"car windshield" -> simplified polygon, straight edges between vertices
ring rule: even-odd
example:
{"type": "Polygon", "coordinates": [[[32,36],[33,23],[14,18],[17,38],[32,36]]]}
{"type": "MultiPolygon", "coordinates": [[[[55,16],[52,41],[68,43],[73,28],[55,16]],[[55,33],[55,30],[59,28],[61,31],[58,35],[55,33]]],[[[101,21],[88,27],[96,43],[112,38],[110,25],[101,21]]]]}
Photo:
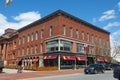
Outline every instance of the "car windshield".
{"type": "Polygon", "coordinates": [[[98,65],[95,64],[93,64],[88,67],[96,67],[98,65]]]}

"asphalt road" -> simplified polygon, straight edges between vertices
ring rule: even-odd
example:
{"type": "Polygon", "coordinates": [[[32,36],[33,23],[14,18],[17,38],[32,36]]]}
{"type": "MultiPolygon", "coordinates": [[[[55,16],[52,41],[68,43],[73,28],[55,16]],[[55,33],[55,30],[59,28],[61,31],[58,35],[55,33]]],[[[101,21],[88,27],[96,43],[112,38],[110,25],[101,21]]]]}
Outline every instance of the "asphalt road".
{"type": "Polygon", "coordinates": [[[25,80],[116,80],[118,79],[114,79],[113,76],[113,75],[112,71],[106,71],[105,73],[95,74],[86,74],[88,75],[84,74],[80,73],[81,74],[77,74],[65,75],[57,76],[43,77],[34,78],[26,79],[22,79],[25,80]]]}

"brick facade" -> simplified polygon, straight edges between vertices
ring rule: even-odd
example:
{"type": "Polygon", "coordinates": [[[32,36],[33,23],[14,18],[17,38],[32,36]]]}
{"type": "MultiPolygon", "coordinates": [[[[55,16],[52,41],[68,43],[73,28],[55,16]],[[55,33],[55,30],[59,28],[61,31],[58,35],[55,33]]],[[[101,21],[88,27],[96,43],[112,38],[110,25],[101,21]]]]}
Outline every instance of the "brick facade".
{"type": "MultiPolygon", "coordinates": [[[[52,53],[53,52],[48,52],[46,48],[48,43],[51,41],[57,40],[59,44],[59,40],[62,41],[67,41],[72,43],[72,51],[66,53],[66,54],[64,52],[67,52],[65,51],[63,51],[64,54],[66,55],[68,55],[67,53],[71,53],[70,55],[72,55],[74,54],[78,56],[82,54],[83,55],[85,56],[89,47],[84,48],[84,53],[81,53],[77,52],[77,43],[80,43],[84,45],[88,45],[92,47],[92,53],[89,55],[89,51],[88,54],[88,56],[98,56],[100,57],[109,58],[110,56],[110,41],[109,37],[110,33],[91,24],[77,18],[63,11],[59,10],[39,20],[20,29],[15,32],[11,32],[12,28],[11,30],[5,30],[10,33],[8,34],[9,33],[2,34],[8,36],[8,38],[1,36],[0,41],[0,51],[3,55],[3,59],[7,60],[8,64],[16,64],[17,62],[17,58],[22,57],[20,58],[29,59],[37,59],[35,58],[42,59],[44,56],[44,54],[50,55],[47,53],[51,53],[52,55],[55,54],[56,51],[52,53]],[[65,35],[63,35],[62,31],[63,33],[62,27],[65,26],[65,35]],[[72,29],[72,38],[70,35],[70,29],[72,29]],[[82,40],[82,33],[84,33],[84,40],[82,40]],[[78,31],[78,35],[76,38],[76,31],[78,31]],[[52,31],[50,37],[50,27],[52,31]],[[28,34],[30,39],[28,42],[28,34]],[[38,36],[38,39],[36,39],[36,36],[38,36]],[[32,42],[32,37],[34,38],[32,42]],[[43,37],[42,34],[42,30],[43,32],[43,37]],[[92,38],[93,35],[93,40],[92,38]]],[[[57,53],[59,53],[59,48],[57,53]]],[[[62,51],[60,54],[61,55],[62,51]]],[[[60,47],[60,44],[59,45],[60,47]]],[[[59,62],[58,63],[59,65],[59,62]]]]}

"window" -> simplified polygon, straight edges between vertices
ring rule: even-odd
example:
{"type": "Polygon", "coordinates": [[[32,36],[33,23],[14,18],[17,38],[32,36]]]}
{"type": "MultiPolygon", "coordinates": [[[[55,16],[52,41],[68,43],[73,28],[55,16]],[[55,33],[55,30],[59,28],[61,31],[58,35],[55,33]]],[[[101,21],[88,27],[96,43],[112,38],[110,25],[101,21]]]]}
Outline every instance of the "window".
{"type": "Polygon", "coordinates": [[[107,41],[107,48],[109,48],[109,41],[107,41]]]}
{"type": "Polygon", "coordinates": [[[51,41],[53,42],[48,42],[47,45],[47,51],[58,51],[58,41],[51,41]]]}
{"type": "Polygon", "coordinates": [[[97,35],[95,39],[96,45],[98,42],[98,40],[97,35]]]}
{"type": "Polygon", "coordinates": [[[79,33],[77,28],[76,33],[76,37],[78,40],[79,36],[79,33]]]}
{"type": "Polygon", "coordinates": [[[92,34],[92,43],[94,43],[94,36],[92,34]]]}
{"type": "Polygon", "coordinates": [[[36,32],[36,40],[38,40],[38,32],[36,32]]]}
{"type": "Polygon", "coordinates": [[[21,45],[21,38],[19,38],[19,45],[21,45]]]}
{"type": "Polygon", "coordinates": [[[22,44],[23,43],[24,45],[25,41],[25,37],[23,36],[22,44]]]}
{"type": "Polygon", "coordinates": [[[24,48],[22,48],[22,57],[24,54],[24,48]]]}
{"type": "Polygon", "coordinates": [[[82,39],[84,42],[84,32],[82,32],[82,39]]]}
{"type": "Polygon", "coordinates": [[[14,42],[14,49],[16,49],[16,41],[12,41],[14,42]]]}
{"type": "Polygon", "coordinates": [[[52,36],[52,25],[50,28],[50,34],[48,35],[52,36]]]}
{"type": "Polygon", "coordinates": [[[84,53],[84,44],[79,44],[81,43],[77,44],[77,52],[82,53],[84,53]]]}
{"type": "Polygon", "coordinates": [[[34,33],[32,33],[31,37],[31,41],[35,40],[34,39],[34,33]]]}
{"type": "Polygon", "coordinates": [[[29,43],[30,39],[30,35],[28,33],[28,39],[27,39],[29,43]]]}
{"type": "MultiPolygon", "coordinates": [[[[60,40],[60,51],[72,51],[72,43],[68,41],[66,41],[60,40]]],[[[54,51],[58,51],[58,46],[59,48],[58,44],[58,40],[53,41],[49,42],[47,44],[47,52],[52,51],[53,52],[54,51]]]]}
{"type": "Polygon", "coordinates": [[[61,40],[60,43],[60,50],[63,51],[72,51],[72,42],[66,41],[61,40]]]}
{"type": "Polygon", "coordinates": [[[89,43],[89,34],[87,32],[87,40],[89,43]]]}
{"type": "Polygon", "coordinates": [[[40,44],[40,51],[42,54],[43,48],[43,44],[40,44]]]}
{"type": "Polygon", "coordinates": [[[33,47],[31,45],[31,54],[33,54],[33,47]]]}
{"type": "Polygon", "coordinates": [[[66,35],[66,29],[65,25],[63,25],[62,30],[62,34],[65,35],[66,35]]]}
{"type": "Polygon", "coordinates": [[[89,50],[89,54],[92,54],[93,52],[93,47],[91,45],[89,49],[91,50],[89,50]]]}
{"type": "Polygon", "coordinates": [[[20,56],[20,49],[18,49],[18,56],[20,56]]]}
{"type": "Polygon", "coordinates": [[[38,52],[38,46],[36,44],[35,49],[35,54],[39,53],[38,52]]]}
{"type": "Polygon", "coordinates": [[[101,38],[99,38],[99,44],[101,47],[101,38]]]}
{"type": "Polygon", "coordinates": [[[42,28],[41,33],[41,38],[45,37],[44,36],[44,30],[42,28]]]}
{"type": "Polygon", "coordinates": [[[26,55],[30,54],[29,53],[29,47],[27,47],[27,54],[26,55]]]}
{"type": "Polygon", "coordinates": [[[70,28],[70,37],[72,37],[72,28],[70,28]]]}

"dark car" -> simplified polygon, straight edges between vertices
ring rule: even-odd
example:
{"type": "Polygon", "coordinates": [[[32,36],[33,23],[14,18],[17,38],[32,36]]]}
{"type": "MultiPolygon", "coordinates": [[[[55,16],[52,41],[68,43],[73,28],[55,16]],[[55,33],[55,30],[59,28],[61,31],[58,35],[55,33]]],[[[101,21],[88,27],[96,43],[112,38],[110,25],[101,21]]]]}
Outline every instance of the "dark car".
{"type": "Polygon", "coordinates": [[[116,79],[120,80],[120,66],[116,66],[118,67],[114,68],[113,74],[114,78],[118,78],[116,79]]]}
{"type": "Polygon", "coordinates": [[[104,66],[105,70],[112,70],[114,65],[111,63],[106,63],[104,66]]]}
{"type": "Polygon", "coordinates": [[[93,64],[84,69],[84,73],[87,74],[91,73],[94,74],[98,74],[96,73],[100,72],[104,73],[104,66],[100,64],[93,64]]]}
{"type": "Polygon", "coordinates": [[[118,67],[120,66],[120,64],[116,63],[112,63],[111,66],[111,67],[113,70],[118,67]]]}

